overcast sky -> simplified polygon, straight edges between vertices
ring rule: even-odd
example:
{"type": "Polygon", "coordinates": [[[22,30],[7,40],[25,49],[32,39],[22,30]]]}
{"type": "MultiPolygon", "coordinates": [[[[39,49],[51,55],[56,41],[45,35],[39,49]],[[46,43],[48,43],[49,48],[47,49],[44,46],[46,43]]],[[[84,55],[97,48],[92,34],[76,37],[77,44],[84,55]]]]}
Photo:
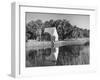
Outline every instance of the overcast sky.
{"type": "Polygon", "coordinates": [[[30,12],[32,13],[28,12],[26,14],[26,23],[30,22],[31,20],[35,20],[34,21],[39,19],[43,21],[43,22],[48,20],[49,21],[51,19],[55,20],[59,19],[63,19],[61,20],[65,19],[69,21],[72,25],[76,25],[78,27],[86,29],[89,29],[90,25],[89,27],[90,17],[87,15],[80,15],[76,14],[78,15],[72,14],[58,14],[44,13],[36,13],[30,12]]]}

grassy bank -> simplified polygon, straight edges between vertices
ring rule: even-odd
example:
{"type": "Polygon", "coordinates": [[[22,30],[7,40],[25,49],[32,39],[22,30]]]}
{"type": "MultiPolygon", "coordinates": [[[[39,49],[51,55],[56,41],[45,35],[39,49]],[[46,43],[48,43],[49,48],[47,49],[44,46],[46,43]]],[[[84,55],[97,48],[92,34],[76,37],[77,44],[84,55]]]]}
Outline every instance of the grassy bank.
{"type": "MultiPolygon", "coordinates": [[[[26,49],[27,51],[33,49],[37,49],[50,48],[52,46],[51,41],[39,41],[29,40],[26,44],[26,49]]],[[[89,38],[79,38],[77,39],[70,39],[62,41],[55,41],[54,43],[54,47],[58,47],[68,45],[82,45],[86,43],[87,42],[89,42],[89,38]]]]}

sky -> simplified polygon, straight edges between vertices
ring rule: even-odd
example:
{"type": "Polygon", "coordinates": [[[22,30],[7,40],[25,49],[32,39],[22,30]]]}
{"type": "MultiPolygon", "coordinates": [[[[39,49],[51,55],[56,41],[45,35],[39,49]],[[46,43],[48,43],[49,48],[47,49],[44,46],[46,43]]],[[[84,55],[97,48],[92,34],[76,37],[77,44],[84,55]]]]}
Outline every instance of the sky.
{"type": "Polygon", "coordinates": [[[29,21],[34,20],[35,21],[39,19],[43,21],[43,22],[48,21],[51,19],[55,20],[59,19],[63,19],[61,20],[65,19],[69,21],[72,25],[76,25],[77,27],[85,29],[89,29],[91,27],[89,26],[90,20],[90,16],[88,15],[72,14],[60,14],[56,13],[58,14],[52,13],[38,13],[30,12],[26,12],[26,23],[31,22],[29,21]]]}

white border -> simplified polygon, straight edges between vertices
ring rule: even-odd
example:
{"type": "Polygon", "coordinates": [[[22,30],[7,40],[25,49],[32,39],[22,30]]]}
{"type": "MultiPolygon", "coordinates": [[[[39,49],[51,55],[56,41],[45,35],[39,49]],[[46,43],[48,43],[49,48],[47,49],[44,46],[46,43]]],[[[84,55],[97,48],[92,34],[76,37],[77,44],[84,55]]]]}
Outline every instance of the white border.
{"type": "Polygon", "coordinates": [[[41,75],[45,75],[62,74],[71,73],[84,72],[88,72],[95,71],[96,69],[96,54],[94,54],[95,52],[95,45],[93,39],[94,37],[95,39],[95,34],[94,36],[95,30],[94,32],[95,28],[95,9],[78,8],[66,7],[68,8],[52,7],[45,7],[33,6],[25,4],[21,4],[21,5],[17,3],[16,5],[15,3],[15,10],[16,8],[15,13],[16,13],[15,17],[14,21],[15,19],[15,31],[16,29],[15,36],[15,41],[16,39],[15,46],[15,62],[14,60],[15,64],[15,74],[13,73],[15,77],[20,76],[30,76],[41,75]],[[46,67],[42,67],[26,68],[25,65],[25,12],[35,12],[48,13],[52,13],[69,14],[75,14],[90,15],[90,37],[91,35],[90,40],[90,65],[86,65],[70,66],[58,66],[46,67]]]}

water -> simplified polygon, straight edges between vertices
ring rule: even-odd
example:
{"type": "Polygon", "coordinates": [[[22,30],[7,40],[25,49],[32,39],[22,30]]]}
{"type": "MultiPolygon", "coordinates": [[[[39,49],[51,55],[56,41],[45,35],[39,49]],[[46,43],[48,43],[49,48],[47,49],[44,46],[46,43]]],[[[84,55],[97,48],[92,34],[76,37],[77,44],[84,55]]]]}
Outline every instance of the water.
{"type": "Polygon", "coordinates": [[[54,66],[69,65],[85,65],[89,64],[89,44],[88,46],[86,45],[80,45],[82,46],[76,45],[78,46],[64,46],[56,48],[53,47],[49,48],[36,50],[32,50],[28,52],[26,52],[26,67],[30,67],[43,66],[54,66]]]}

